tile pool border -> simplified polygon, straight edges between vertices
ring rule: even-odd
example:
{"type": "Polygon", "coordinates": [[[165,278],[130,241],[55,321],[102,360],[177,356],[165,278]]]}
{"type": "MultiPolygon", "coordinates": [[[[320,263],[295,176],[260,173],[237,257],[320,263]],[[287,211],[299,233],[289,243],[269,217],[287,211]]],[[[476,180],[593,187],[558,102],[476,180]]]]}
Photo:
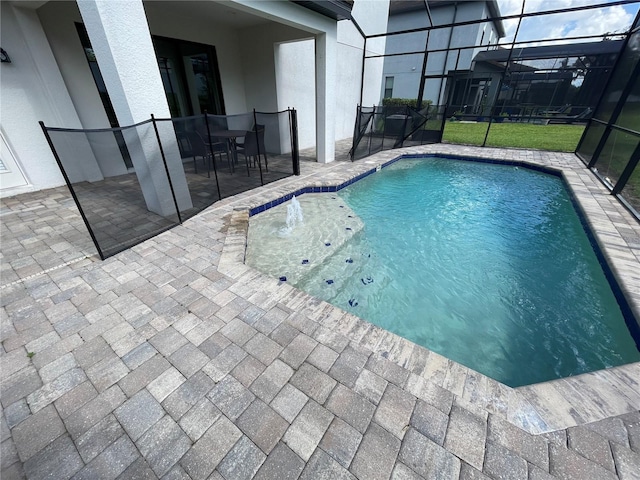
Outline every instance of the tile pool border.
{"type": "Polygon", "coordinates": [[[464,161],[473,161],[485,163],[507,165],[521,167],[557,176],[562,177],[562,171],[555,168],[532,164],[520,161],[503,161],[490,158],[480,157],[472,157],[456,155],[430,154],[402,154],[346,181],[337,185],[315,186],[309,186],[301,188],[292,193],[288,193],[261,205],[250,208],[249,213],[250,217],[288,201],[294,196],[298,196],[308,193],[334,193],[343,189],[401,160],[409,159],[430,158],[436,157],[464,161]]]}
{"type": "Polygon", "coordinates": [[[276,199],[266,203],[260,206],[251,208],[248,213],[250,217],[263,212],[290,200],[294,196],[300,196],[307,193],[334,193],[376,172],[376,169],[372,169],[342,184],[335,186],[336,185],[328,186],[311,186],[302,188],[282,196],[276,199]]]}
{"type": "Polygon", "coordinates": [[[219,264],[219,271],[236,279],[243,278],[258,282],[271,292],[295,292],[296,302],[306,311],[312,308],[323,313],[315,321],[411,371],[411,384],[407,387],[414,390],[430,382],[448,390],[477,407],[502,417],[524,430],[535,434],[575,426],[634,411],[640,409],[640,362],[514,389],[384,330],[243,264],[250,211],[257,212],[260,207],[278,205],[298,192],[333,192],[403,158],[429,155],[450,156],[457,159],[478,158],[501,164],[507,164],[560,173],[581,207],[607,262],[618,280],[636,317],[640,303],[640,277],[635,274],[640,257],[634,250],[640,248],[640,226],[618,202],[608,194],[574,154],[496,149],[481,149],[440,144],[422,147],[412,147],[397,151],[378,154],[353,164],[339,165],[328,174],[295,179],[264,189],[261,193],[241,198],[232,215],[219,264]],[[631,246],[616,228],[632,230],[631,246]],[[617,219],[624,216],[624,224],[617,219]]]}

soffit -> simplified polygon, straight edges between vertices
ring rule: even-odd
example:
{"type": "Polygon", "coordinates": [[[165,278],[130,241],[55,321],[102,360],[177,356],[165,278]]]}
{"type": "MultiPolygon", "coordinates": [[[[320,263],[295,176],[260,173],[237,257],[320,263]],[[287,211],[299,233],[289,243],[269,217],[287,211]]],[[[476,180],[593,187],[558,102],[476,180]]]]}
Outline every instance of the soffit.
{"type": "Polygon", "coordinates": [[[184,19],[197,18],[207,18],[211,23],[239,29],[270,23],[269,19],[254,15],[238,9],[233,8],[233,2],[222,2],[209,0],[201,1],[190,1],[186,0],[172,1],[158,1],[148,0],[143,2],[146,10],[162,10],[163,14],[176,18],[184,19]]]}
{"type": "Polygon", "coordinates": [[[314,11],[335,20],[351,20],[351,12],[353,5],[353,0],[290,0],[294,3],[314,11]]]}

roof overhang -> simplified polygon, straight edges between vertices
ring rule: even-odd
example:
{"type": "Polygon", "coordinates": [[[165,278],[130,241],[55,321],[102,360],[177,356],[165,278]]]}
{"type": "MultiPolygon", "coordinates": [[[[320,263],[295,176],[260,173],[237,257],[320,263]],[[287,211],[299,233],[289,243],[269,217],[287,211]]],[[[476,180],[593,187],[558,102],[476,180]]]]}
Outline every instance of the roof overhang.
{"type": "MultiPolygon", "coordinates": [[[[390,0],[390,15],[401,14],[414,11],[426,11],[425,0],[390,0]]],[[[492,20],[497,32],[498,38],[502,38],[506,35],[497,0],[484,0],[488,8],[488,18],[492,20]]],[[[457,4],[461,3],[460,0],[426,0],[430,9],[446,7],[452,7],[457,4]]],[[[479,2],[483,0],[472,0],[479,2]]]]}
{"type": "Polygon", "coordinates": [[[502,38],[506,36],[505,29],[501,18],[501,15],[497,1],[498,0],[487,0],[486,4],[487,3],[489,11],[489,16],[497,20],[493,21],[497,32],[498,38],[502,38]]]}
{"type": "Polygon", "coordinates": [[[353,4],[353,0],[290,0],[294,3],[314,11],[337,21],[340,20],[351,20],[351,12],[353,4]]]}

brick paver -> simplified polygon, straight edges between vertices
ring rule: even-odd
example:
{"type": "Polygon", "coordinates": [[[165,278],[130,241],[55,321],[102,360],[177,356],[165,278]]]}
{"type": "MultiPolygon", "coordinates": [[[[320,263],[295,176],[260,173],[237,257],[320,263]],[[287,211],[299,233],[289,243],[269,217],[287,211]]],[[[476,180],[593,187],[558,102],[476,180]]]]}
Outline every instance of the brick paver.
{"type": "Polygon", "coordinates": [[[456,478],[460,470],[460,459],[454,455],[422,435],[414,429],[409,429],[403,442],[398,459],[404,464],[420,475],[427,478],[433,478],[439,475],[443,478],[456,478]]]}
{"type": "Polygon", "coordinates": [[[319,446],[327,453],[345,468],[349,467],[362,439],[363,435],[344,421],[339,418],[335,418],[325,434],[319,446]]]}
{"type": "Polygon", "coordinates": [[[351,470],[358,478],[383,479],[389,478],[399,452],[401,443],[397,438],[383,428],[372,422],[369,427],[362,440],[359,448],[352,463],[351,470]]]}
{"type": "Polygon", "coordinates": [[[238,419],[237,423],[239,427],[267,456],[280,440],[289,426],[287,421],[271,408],[259,399],[256,399],[243,413],[238,419]]]}
{"type": "MultiPolygon", "coordinates": [[[[243,211],[306,185],[339,183],[376,166],[372,163],[339,161],[328,165],[302,162],[302,174],[222,201],[179,226],[104,261],[99,261],[68,192],[62,188],[2,199],[2,289],[0,293],[1,478],[242,479],[414,479],[423,478],[498,479],[634,479],[640,470],[640,364],[514,390],[385,332],[242,264],[247,219],[235,220],[243,211]]],[[[640,303],[640,227],[571,154],[439,145],[411,148],[404,152],[434,151],[517,160],[561,168],[582,205],[604,249],[613,248],[611,257],[636,312],[640,303]]],[[[369,157],[375,164],[396,157],[396,151],[369,157]]]]}

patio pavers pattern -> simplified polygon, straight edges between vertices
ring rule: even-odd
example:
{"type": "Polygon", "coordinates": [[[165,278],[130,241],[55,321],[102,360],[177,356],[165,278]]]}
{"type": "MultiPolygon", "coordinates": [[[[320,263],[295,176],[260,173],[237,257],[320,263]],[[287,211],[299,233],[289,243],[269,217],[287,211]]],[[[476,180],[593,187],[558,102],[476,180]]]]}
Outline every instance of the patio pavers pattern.
{"type": "Polygon", "coordinates": [[[640,296],[640,227],[572,155],[438,145],[385,152],[353,164],[341,161],[326,165],[303,162],[302,174],[222,201],[173,229],[102,262],[98,260],[75,207],[64,188],[2,199],[1,395],[2,415],[0,426],[2,478],[117,478],[270,479],[555,478],[640,478],[640,377],[638,364],[514,390],[415,345],[242,264],[249,208],[306,185],[337,184],[404,152],[438,151],[527,161],[564,168],[601,239],[611,244],[606,251],[637,310],[640,296]]]}

